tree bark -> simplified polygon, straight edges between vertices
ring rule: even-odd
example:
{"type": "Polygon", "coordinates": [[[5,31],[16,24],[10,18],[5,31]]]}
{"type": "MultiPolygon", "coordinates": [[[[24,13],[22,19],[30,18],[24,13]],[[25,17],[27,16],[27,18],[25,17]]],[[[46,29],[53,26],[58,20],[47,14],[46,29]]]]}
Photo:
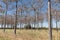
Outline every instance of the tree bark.
{"type": "Polygon", "coordinates": [[[15,21],[14,32],[16,34],[17,22],[17,0],[16,1],[16,10],[15,21]]]}
{"type": "Polygon", "coordinates": [[[48,21],[49,33],[49,40],[52,40],[52,29],[51,18],[51,0],[48,0],[48,21]]]}
{"type": "Polygon", "coordinates": [[[6,11],[4,19],[4,31],[5,33],[6,23],[7,17],[6,19],[7,15],[7,8],[8,8],[6,3],[6,11]]]}
{"type": "Polygon", "coordinates": [[[56,16],[55,15],[56,19],[56,30],[58,33],[58,29],[57,22],[58,22],[57,19],[58,21],[57,16],[57,12],[55,12],[56,16]]]}
{"type": "Polygon", "coordinates": [[[58,28],[57,23],[58,23],[56,19],[56,29],[58,33],[58,28]]]}
{"type": "Polygon", "coordinates": [[[3,28],[3,19],[2,21],[1,28],[3,28]]]}
{"type": "Polygon", "coordinates": [[[41,20],[41,28],[43,28],[43,22],[41,20]]]}

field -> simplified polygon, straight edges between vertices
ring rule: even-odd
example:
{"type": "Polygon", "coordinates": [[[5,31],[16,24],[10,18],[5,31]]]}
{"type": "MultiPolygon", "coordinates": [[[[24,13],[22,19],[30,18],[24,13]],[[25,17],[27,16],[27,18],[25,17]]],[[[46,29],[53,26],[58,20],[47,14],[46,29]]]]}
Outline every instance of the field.
{"type": "MultiPolygon", "coordinates": [[[[33,30],[34,29],[28,30],[29,29],[25,30],[27,29],[19,30],[21,29],[17,30],[17,34],[15,36],[13,29],[12,30],[10,29],[6,29],[6,30],[5,34],[1,28],[0,30],[0,40],[48,40],[49,36],[48,38],[49,33],[48,35],[48,30],[46,29],[44,29],[38,30],[39,29],[33,30]]],[[[58,32],[55,30],[54,29],[52,35],[53,33],[53,40],[59,40],[60,38],[60,29],[58,32]]]]}

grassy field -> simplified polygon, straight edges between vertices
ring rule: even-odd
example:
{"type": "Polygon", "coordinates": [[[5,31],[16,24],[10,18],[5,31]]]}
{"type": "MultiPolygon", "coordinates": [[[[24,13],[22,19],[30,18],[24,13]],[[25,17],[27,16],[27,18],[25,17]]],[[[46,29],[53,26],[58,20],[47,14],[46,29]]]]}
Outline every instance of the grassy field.
{"type": "MultiPolygon", "coordinates": [[[[33,30],[27,30],[25,29],[21,30],[17,30],[17,34],[15,35],[13,30],[9,29],[7,29],[5,33],[4,33],[2,29],[0,29],[0,40],[48,40],[49,37],[47,36],[49,35],[48,30],[44,29],[38,30],[39,29],[33,30]]],[[[59,40],[60,38],[60,29],[58,32],[55,30],[54,29],[52,35],[53,33],[53,40],[59,40]]]]}

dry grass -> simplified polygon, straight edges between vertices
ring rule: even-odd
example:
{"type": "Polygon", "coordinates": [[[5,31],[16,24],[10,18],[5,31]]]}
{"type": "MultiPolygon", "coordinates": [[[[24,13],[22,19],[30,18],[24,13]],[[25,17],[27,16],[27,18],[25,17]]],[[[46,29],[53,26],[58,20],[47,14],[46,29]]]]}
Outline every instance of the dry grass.
{"type": "MultiPolygon", "coordinates": [[[[0,31],[0,40],[48,40],[48,34],[49,36],[48,32],[49,31],[44,29],[38,30],[39,29],[33,30],[24,30],[26,29],[21,30],[17,30],[17,34],[15,35],[14,36],[14,31],[9,29],[7,29],[5,33],[4,33],[2,29],[0,31]]],[[[60,31],[56,32],[58,31],[54,30],[53,31],[52,35],[53,33],[53,40],[59,40],[60,36],[59,33],[60,35],[60,31]]]]}

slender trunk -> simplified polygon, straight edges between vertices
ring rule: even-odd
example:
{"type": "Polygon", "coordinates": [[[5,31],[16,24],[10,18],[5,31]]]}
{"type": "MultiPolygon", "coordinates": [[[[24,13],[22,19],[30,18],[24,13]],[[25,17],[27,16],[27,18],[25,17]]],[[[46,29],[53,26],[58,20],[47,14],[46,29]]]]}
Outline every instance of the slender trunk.
{"type": "Polygon", "coordinates": [[[17,22],[17,0],[16,1],[16,10],[15,21],[14,32],[16,34],[17,22]]]}
{"type": "Polygon", "coordinates": [[[22,19],[22,8],[21,10],[21,17],[20,24],[20,28],[21,30],[21,26],[22,22],[21,23],[22,19]]]}
{"type": "Polygon", "coordinates": [[[6,28],[9,28],[9,24],[8,23],[6,28]]]}
{"type": "Polygon", "coordinates": [[[39,26],[39,20],[38,22],[38,28],[39,26]]]}
{"type": "Polygon", "coordinates": [[[3,22],[1,25],[1,28],[3,28],[3,22]]]}
{"type": "Polygon", "coordinates": [[[5,33],[6,23],[7,17],[6,19],[7,15],[7,8],[8,8],[6,4],[6,11],[4,19],[4,31],[5,33]]]}
{"type": "Polygon", "coordinates": [[[21,28],[21,21],[20,23],[20,30],[21,28]]]}
{"type": "Polygon", "coordinates": [[[57,23],[58,23],[56,19],[56,29],[58,33],[58,28],[57,23]]]}
{"type": "Polygon", "coordinates": [[[35,21],[34,23],[34,29],[35,27],[35,21]]]}
{"type": "Polygon", "coordinates": [[[11,29],[13,27],[12,16],[11,17],[11,29]]]}
{"type": "Polygon", "coordinates": [[[57,22],[58,22],[57,19],[57,12],[55,12],[56,16],[55,15],[56,19],[56,30],[58,33],[58,29],[57,22]]]}
{"type": "Polygon", "coordinates": [[[41,28],[43,28],[43,22],[41,22],[41,28]]]}
{"type": "Polygon", "coordinates": [[[36,17],[36,28],[37,26],[37,11],[35,15],[36,17]]]}
{"type": "Polygon", "coordinates": [[[10,26],[12,30],[13,25],[12,27],[12,24],[10,26]]]}
{"type": "Polygon", "coordinates": [[[3,18],[2,21],[1,28],[3,28],[3,18]]]}
{"type": "Polygon", "coordinates": [[[38,26],[40,29],[40,21],[38,21],[38,26]]]}
{"type": "Polygon", "coordinates": [[[36,29],[36,19],[37,21],[36,14],[36,10],[33,6],[34,10],[34,15],[35,19],[34,20],[34,25],[36,29]]]}
{"type": "Polygon", "coordinates": [[[49,40],[52,40],[52,29],[51,18],[51,0],[48,0],[48,21],[49,33],[49,40]]]}
{"type": "Polygon", "coordinates": [[[4,25],[4,31],[5,33],[6,22],[6,18],[5,16],[4,25]]]}

